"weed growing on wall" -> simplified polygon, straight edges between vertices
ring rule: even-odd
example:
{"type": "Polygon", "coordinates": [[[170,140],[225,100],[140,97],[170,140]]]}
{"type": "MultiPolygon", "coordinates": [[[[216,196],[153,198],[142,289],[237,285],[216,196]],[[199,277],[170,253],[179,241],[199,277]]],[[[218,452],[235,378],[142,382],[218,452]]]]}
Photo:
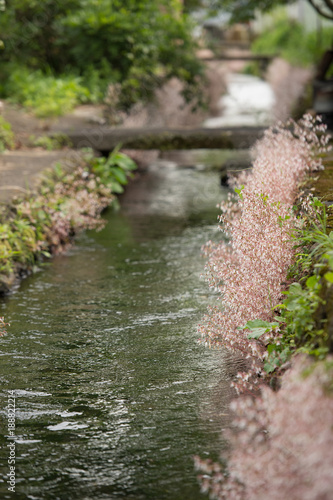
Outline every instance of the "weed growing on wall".
{"type": "MultiPolygon", "coordinates": [[[[310,213],[299,230],[295,233],[296,248],[295,263],[290,270],[293,281],[287,290],[283,292],[283,301],[275,307],[276,314],[274,323],[266,323],[264,332],[256,330],[256,338],[261,339],[262,335],[275,329],[279,331],[275,339],[269,336],[266,340],[267,352],[265,356],[264,370],[268,373],[276,371],[295,353],[305,353],[319,359],[324,359],[333,346],[330,332],[331,326],[328,320],[329,309],[332,305],[331,301],[333,278],[333,232],[327,232],[327,218],[325,205],[314,197],[309,205],[310,213]]],[[[244,326],[255,332],[250,323],[244,326]]]]}

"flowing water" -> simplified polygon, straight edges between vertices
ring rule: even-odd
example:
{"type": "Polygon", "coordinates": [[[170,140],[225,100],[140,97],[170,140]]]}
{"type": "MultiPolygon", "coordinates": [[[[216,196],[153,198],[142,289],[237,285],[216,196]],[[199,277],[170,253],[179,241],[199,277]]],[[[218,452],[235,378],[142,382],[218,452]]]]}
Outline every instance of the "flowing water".
{"type": "Polygon", "coordinates": [[[235,126],[270,126],[274,121],[273,109],[275,102],[275,96],[270,84],[261,78],[250,75],[235,73],[230,73],[227,77],[227,93],[221,97],[218,104],[221,113],[220,117],[210,118],[205,121],[205,126],[209,128],[235,126]]]}
{"type": "Polygon", "coordinates": [[[216,204],[227,194],[219,185],[218,173],[178,168],[165,160],[154,165],[127,189],[120,212],[106,212],[107,226],[100,232],[88,232],[80,237],[75,247],[33,276],[23,281],[20,287],[0,305],[0,313],[11,323],[6,336],[0,339],[2,432],[0,498],[61,499],[194,500],[202,498],[193,468],[193,454],[215,458],[222,446],[220,432],[229,397],[227,371],[223,364],[223,353],[208,349],[197,343],[196,327],[212,298],[207,286],[200,278],[205,263],[199,251],[207,239],[219,239],[216,204]],[[7,491],[9,443],[5,409],[9,391],[14,391],[16,406],[15,450],[16,458],[16,494],[7,491]]]}

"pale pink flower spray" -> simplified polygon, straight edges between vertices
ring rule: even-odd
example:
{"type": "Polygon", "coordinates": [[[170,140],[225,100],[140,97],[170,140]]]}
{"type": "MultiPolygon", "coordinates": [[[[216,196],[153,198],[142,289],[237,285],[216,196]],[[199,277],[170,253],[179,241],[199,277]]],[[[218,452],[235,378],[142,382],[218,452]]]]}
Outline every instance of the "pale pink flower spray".
{"type": "Polygon", "coordinates": [[[209,346],[224,346],[231,351],[240,353],[250,362],[251,368],[247,374],[239,374],[239,383],[235,386],[240,392],[244,389],[253,390],[258,381],[258,375],[261,371],[263,356],[265,349],[264,343],[249,338],[241,329],[249,320],[260,319],[268,321],[272,320],[275,306],[281,301],[281,294],[286,285],[288,268],[292,264],[295,252],[293,247],[294,243],[291,236],[299,222],[292,209],[297,197],[299,185],[307,173],[323,167],[317,158],[318,152],[326,150],[328,139],[320,119],[306,115],[297,123],[291,120],[284,125],[280,124],[267,130],[263,138],[257,142],[254,151],[256,158],[251,172],[241,175],[236,182],[239,198],[236,208],[232,199],[221,205],[222,214],[220,218],[222,229],[229,238],[216,245],[210,242],[206,246],[204,251],[210,256],[206,267],[208,280],[211,286],[218,289],[223,306],[212,308],[198,327],[202,337],[209,346]]]}
{"type": "MultiPolygon", "coordinates": [[[[300,222],[295,216],[291,208],[299,194],[298,186],[308,172],[321,168],[321,161],[316,159],[316,153],[327,150],[328,139],[319,120],[306,115],[298,125],[291,121],[285,127],[279,126],[266,132],[265,137],[256,144],[256,157],[251,174],[243,174],[236,185],[241,197],[237,206],[230,200],[222,206],[221,223],[231,242],[208,243],[205,250],[208,255],[207,273],[211,285],[219,290],[224,308],[214,308],[206,316],[200,328],[203,337],[209,345],[224,346],[230,350],[241,354],[250,361],[250,371],[240,374],[237,389],[241,392],[255,389],[265,353],[264,343],[249,339],[238,327],[253,319],[272,320],[274,306],[281,300],[281,294],[287,283],[287,271],[295,256],[291,234],[300,222]]],[[[282,388],[276,392],[261,384],[261,395],[257,397],[240,397],[231,404],[234,416],[229,434],[230,450],[227,469],[220,464],[195,457],[197,467],[202,473],[200,480],[202,490],[209,493],[211,498],[219,500],[279,500],[284,497],[290,500],[331,500],[333,488],[333,436],[332,425],[333,403],[333,358],[328,358],[325,363],[315,366],[300,356],[291,370],[282,377],[282,388]]],[[[303,202],[306,210],[309,203],[303,202]]]]}

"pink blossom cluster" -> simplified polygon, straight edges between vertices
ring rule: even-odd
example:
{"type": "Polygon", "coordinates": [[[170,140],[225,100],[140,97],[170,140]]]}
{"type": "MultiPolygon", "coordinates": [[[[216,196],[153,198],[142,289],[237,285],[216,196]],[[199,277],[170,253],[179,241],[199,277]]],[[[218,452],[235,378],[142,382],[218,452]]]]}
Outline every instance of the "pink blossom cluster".
{"type": "Polygon", "coordinates": [[[36,196],[30,199],[17,203],[16,210],[23,217],[36,229],[41,223],[39,219],[41,211],[43,212],[43,224],[42,231],[36,231],[39,237],[34,250],[42,249],[49,250],[53,253],[59,253],[71,240],[73,235],[84,229],[98,229],[103,227],[104,221],[99,217],[102,210],[112,203],[115,198],[108,187],[101,183],[99,178],[93,172],[88,172],[84,166],[79,166],[71,173],[63,176],[60,182],[53,183],[45,180],[36,196]]]}
{"type": "Polygon", "coordinates": [[[267,321],[272,320],[275,306],[281,301],[281,295],[287,284],[287,271],[293,261],[295,252],[292,234],[299,222],[292,209],[297,197],[299,185],[307,173],[322,168],[318,153],[326,150],[328,137],[325,133],[325,126],[318,120],[306,115],[297,123],[291,120],[284,125],[280,124],[268,130],[254,148],[255,158],[252,171],[242,174],[235,182],[239,198],[236,206],[232,198],[221,205],[222,213],[221,217],[222,229],[228,237],[218,244],[208,243],[204,249],[209,258],[206,268],[209,284],[219,290],[222,307],[217,306],[209,311],[199,328],[201,335],[209,346],[222,345],[232,351],[241,352],[250,362],[251,368],[247,374],[240,374],[237,389],[253,389],[261,369],[265,345],[257,340],[249,340],[244,330],[240,330],[249,320],[260,319],[267,321]]]}
{"type": "Polygon", "coordinates": [[[232,448],[228,460],[228,473],[221,465],[196,457],[196,467],[203,473],[200,478],[202,490],[210,493],[211,498],[222,500],[280,500],[331,500],[333,489],[333,430],[332,426],[333,404],[333,359],[329,358],[315,365],[300,356],[294,366],[283,378],[282,388],[276,393],[267,387],[262,389],[261,398],[242,397],[232,403],[232,410],[236,413],[229,435],[232,448]]]}

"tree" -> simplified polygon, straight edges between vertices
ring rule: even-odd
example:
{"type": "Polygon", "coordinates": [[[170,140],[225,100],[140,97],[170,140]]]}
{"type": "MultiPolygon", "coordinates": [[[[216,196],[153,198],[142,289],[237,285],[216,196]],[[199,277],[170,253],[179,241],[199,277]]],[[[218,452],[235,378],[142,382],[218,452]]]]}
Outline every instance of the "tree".
{"type": "MultiPolygon", "coordinates": [[[[220,10],[224,10],[232,13],[231,22],[243,22],[254,18],[256,10],[266,13],[278,5],[285,5],[289,3],[293,3],[296,0],[209,0],[185,0],[184,4],[187,9],[196,8],[200,5],[209,8],[212,12],[220,10]]],[[[317,12],[325,18],[333,20],[333,0],[308,0],[309,2],[317,12]]]]}
{"type": "Polygon", "coordinates": [[[333,1],[331,0],[308,0],[310,3],[319,14],[328,19],[333,20],[333,1]]]}
{"type": "Polygon", "coordinates": [[[0,14],[0,36],[5,48],[2,54],[2,60],[57,74],[72,72],[90,82],[99,81],[118,83],[121,87],[122,105],[129,108],[137,100],[149,98],[156,87],[174,76],[178,77],[184,84],[184,96],[189,100],[193,99],[197,93],[203,71],[202,64],[195,58],[194,43],[192,36],[192,27],[188,16],[182,12],[182,2],[177,0],[45,0],[13,0],[6,4],[6,10],[0,14]]]}

